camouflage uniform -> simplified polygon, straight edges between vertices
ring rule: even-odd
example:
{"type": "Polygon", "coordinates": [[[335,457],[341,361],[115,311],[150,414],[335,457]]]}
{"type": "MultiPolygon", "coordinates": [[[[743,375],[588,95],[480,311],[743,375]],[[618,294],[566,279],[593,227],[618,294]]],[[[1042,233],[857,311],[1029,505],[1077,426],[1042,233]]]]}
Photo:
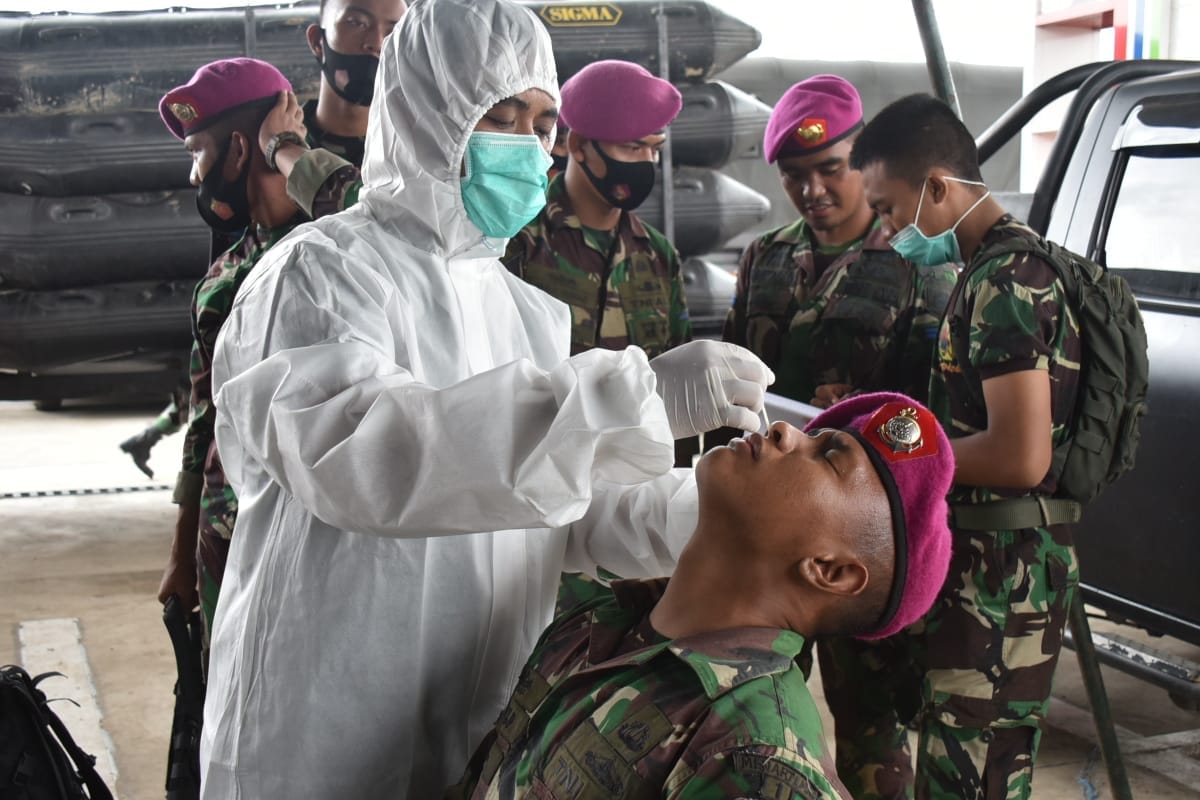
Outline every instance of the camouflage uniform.
{"type": "Polygon", "coordinates": [[[575,354],[596,347],[619,350],[631,344],[641,347],[651,358],[692,338],[678,256],[673,246],[659,232],[642,222],[635,214],[623,212],[615,231],[599,231],[582,225],[567,196],[563,174],[550,181],[545,209],[511,240],[502,260],[511,272],[569,305],[572,313],[571,353],[575,354]]]}
{"type": "Polygon", "coordinates": [[[848,796],[836,776],[822,734],[820,717],[793,658],[803,645],[803,636],[784,629],[736,628],[672,640],[659,636],[650,625],[649,614],[666,587],[666,578],[652,581],[617,581],[610,590],[595,582],[570,584],[578,602],[559,615],[542,636],[521,675],[510,702],[469,763],[463,780],[447,792],[446,798],[573,798],[577,800],[635,798],[838,798],[848,796]]]}
{"type": "Polygon", "coordinates": [[[723,339],[751,348],[775,371],[777,379],[771,391],[804,402],[810,402],[818,385],[843,382],[863,391],[898,390],[924,402],[927,392],[931,360],[942,313],[957,276],[954,264],[920,268],[900,258],[888,244],[876,219],[865,237],[831,251],[814,250],[809,224],[803,218],[761,236],[746,249],[740,263],[735,301],[726,321],[723,339]]]}
{"type": "Polygon", "coordinates": [[[356,202],[361,182],[358,168],[327,152],[314,149],[302,157],[288,178],[288,193],[304,211],[287,224],[271,229],[248,230],[232,248],[217,259],[195,289],[192,306],[193,343],[190,361],[191,393],[191,414],[184,443],[182,466],[175,488],[174,501],[181,505],[200,505],[197,552],[198,586],[206,636],[210,630],[237,512],[237,499],[225,476],[216,447],[214,425],[216,413],[212,398],[211,369],[217,336],[230,311],[239,287],[264,252],[301,222],[340,211],[356,202]]]}
{"type": "MultiPolygon", "coordinates": [[[[902,724],[915,716],[920,724],[915,784],[916,796],[939,798],[1028,798],[1031,776],[1067,616],[1078,581],[1078,569],[1069,529],[1060,525],[1012,530],[969,530],[955,524],[950,574],[933,608],[920,623],[879,644],[845,640],[824,642],[818,647],[826,695],[835,718],[839,773],[856,798],[912,796],[914,776],[902,724]]],[[[1064,300],[1064,288],[1051,266],[1026,252],[969,265],[953,295],[940,332],[929,405],[952,438],[978,432],[988,425],[981,381],[1025,369],[1049,370],[1054,444],[1063,442],[1075,399],[1081,350],[1077,321],[1064,300]]],[[[955,485],[949,494],[950,503],[976,505],[1004,498],[1053,494],[1057,481],[1051,474],[1033,492],[955,485]]],[[[1010,237],[1035,237],[1033,230],[1005,215],[985,236],[979,252],[1010,237]]]]}

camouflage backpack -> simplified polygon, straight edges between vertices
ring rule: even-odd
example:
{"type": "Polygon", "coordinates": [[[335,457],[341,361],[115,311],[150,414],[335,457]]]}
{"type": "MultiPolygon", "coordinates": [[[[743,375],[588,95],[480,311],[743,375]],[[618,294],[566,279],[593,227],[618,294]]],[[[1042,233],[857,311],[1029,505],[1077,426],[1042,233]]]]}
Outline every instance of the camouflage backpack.
{"type": "Polygon", "coordinates": [[[1146,330],[1131,289],[1124,279],[1108,272],[1105,268],[1048,240],[1012,237],[984,250],[975,260],[978,264],[1018,252],[1029,252],[1049,263],[1060,277],[1079,326],[1082,345],[1080,380],[1066,440],[1054,449],[1051,473],[1058,476],[1057,496],[1087,504],[1118,477],[1133,468],[1141,417],[1145,414],[1149,372],[1146,330]]]}

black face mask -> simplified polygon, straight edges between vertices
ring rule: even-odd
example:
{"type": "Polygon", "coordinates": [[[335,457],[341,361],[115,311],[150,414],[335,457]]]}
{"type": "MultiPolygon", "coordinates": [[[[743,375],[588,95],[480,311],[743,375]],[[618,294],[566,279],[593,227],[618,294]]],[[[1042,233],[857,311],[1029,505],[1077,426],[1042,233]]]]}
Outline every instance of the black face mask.
{"type": "Polygon", "coordinates": [[[605,200],[613,206],[628,211],[634,210],[642,204],[653,189],[656,170],[654,161],[625,162],[616,160],[607,155],[596,141],[592,141],[594,148],[606,165],[607,170],[604,178],[598,178],[587,165],[586,160],[580,164],[592,184],[605,200]]]}
{"type": "Polygon", "coordinates": [[[569,160],[568,155],[551,153],[552,163],[551,169],[558,173],[566,170],[569,160]]]}
{"type": "Polygon", "coordinates": [[[216,162],[202,179],[196,196],[198,211],[206,223],[213,229],[220,232],[233,233],[245,230],[251,223],[247,186],[249,167],[249,159],[236,179],[227,182],[223,176],[224,166],[230,151],[232,140],[232,133],[216,162]]]}
{"type": "Polygon", "coordinates": [[[350,55],[336,51],[330,45],[324,29],[322,29],[323,52],[324,58],[320,63],[322,71],[335,93],[349,102],[362,106],[369,106],[372,100],[376,75],[379,63],[379,57],[368,55],[350,55]]]}

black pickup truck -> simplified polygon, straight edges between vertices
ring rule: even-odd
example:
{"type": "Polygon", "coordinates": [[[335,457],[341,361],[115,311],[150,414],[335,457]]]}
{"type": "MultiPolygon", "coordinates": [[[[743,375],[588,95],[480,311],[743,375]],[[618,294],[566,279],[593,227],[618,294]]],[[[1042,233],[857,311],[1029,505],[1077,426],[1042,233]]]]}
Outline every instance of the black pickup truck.
{"type": "MultiPolygon", "coordinates": [[[[1030,93],[978,138],[982,159],[992,154],[1052,99],[1075,90],[1051,155],[1034,194],[1003,197],[1004,204],[1049,238],[1090,257],[1127,280],[1136,294],[1147,329],[1151,372],[1147,414],[1143,420],[1135,470],[1118,480],[1087,508],[1076,535],[1085,601],[1113,619],[1200,646],[1200,416],[1200,231],[1193,229],[1200,204],[1200,62],[1130,61],[1090,64],[1062,74],[1030,93]]],[[[1178,705],[1200,709],[1200,666],[1120,635],[1093,633],[1099,660],[1166,688],[1178,705]]]]}

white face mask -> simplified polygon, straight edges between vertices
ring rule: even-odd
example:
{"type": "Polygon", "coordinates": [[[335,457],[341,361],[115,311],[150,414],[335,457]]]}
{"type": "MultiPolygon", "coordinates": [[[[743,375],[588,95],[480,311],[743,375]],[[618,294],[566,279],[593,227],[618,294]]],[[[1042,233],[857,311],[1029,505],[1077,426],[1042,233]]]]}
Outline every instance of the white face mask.
{"type": "MultiPolygon", "coordinates": [[[[955,232],[960,223],[990,195],[990,190],[986,192],[969,208],[960,217],[949,229],[933,236],[927,236],[917,227],[928,178],[923,183],[917,211],[913,222],[894,234],[889,241],[890,246],[903,258],[921,266],[930,266],[961,261],[961,253],[955,232]]],[[[945,176],[944,180],[970,185],[987,186],[984,182],[966,180],[945,176]]]]}
{"type": "Polygon", "coordinates": [[[545,206],[547,183],[546,171],[552,162],[537,136],[476,131],[470,135],[465,157],[466,173],[461,180],[461,193],[468,216],[487,237],[510,238],[521,230],[545,206]]]}

